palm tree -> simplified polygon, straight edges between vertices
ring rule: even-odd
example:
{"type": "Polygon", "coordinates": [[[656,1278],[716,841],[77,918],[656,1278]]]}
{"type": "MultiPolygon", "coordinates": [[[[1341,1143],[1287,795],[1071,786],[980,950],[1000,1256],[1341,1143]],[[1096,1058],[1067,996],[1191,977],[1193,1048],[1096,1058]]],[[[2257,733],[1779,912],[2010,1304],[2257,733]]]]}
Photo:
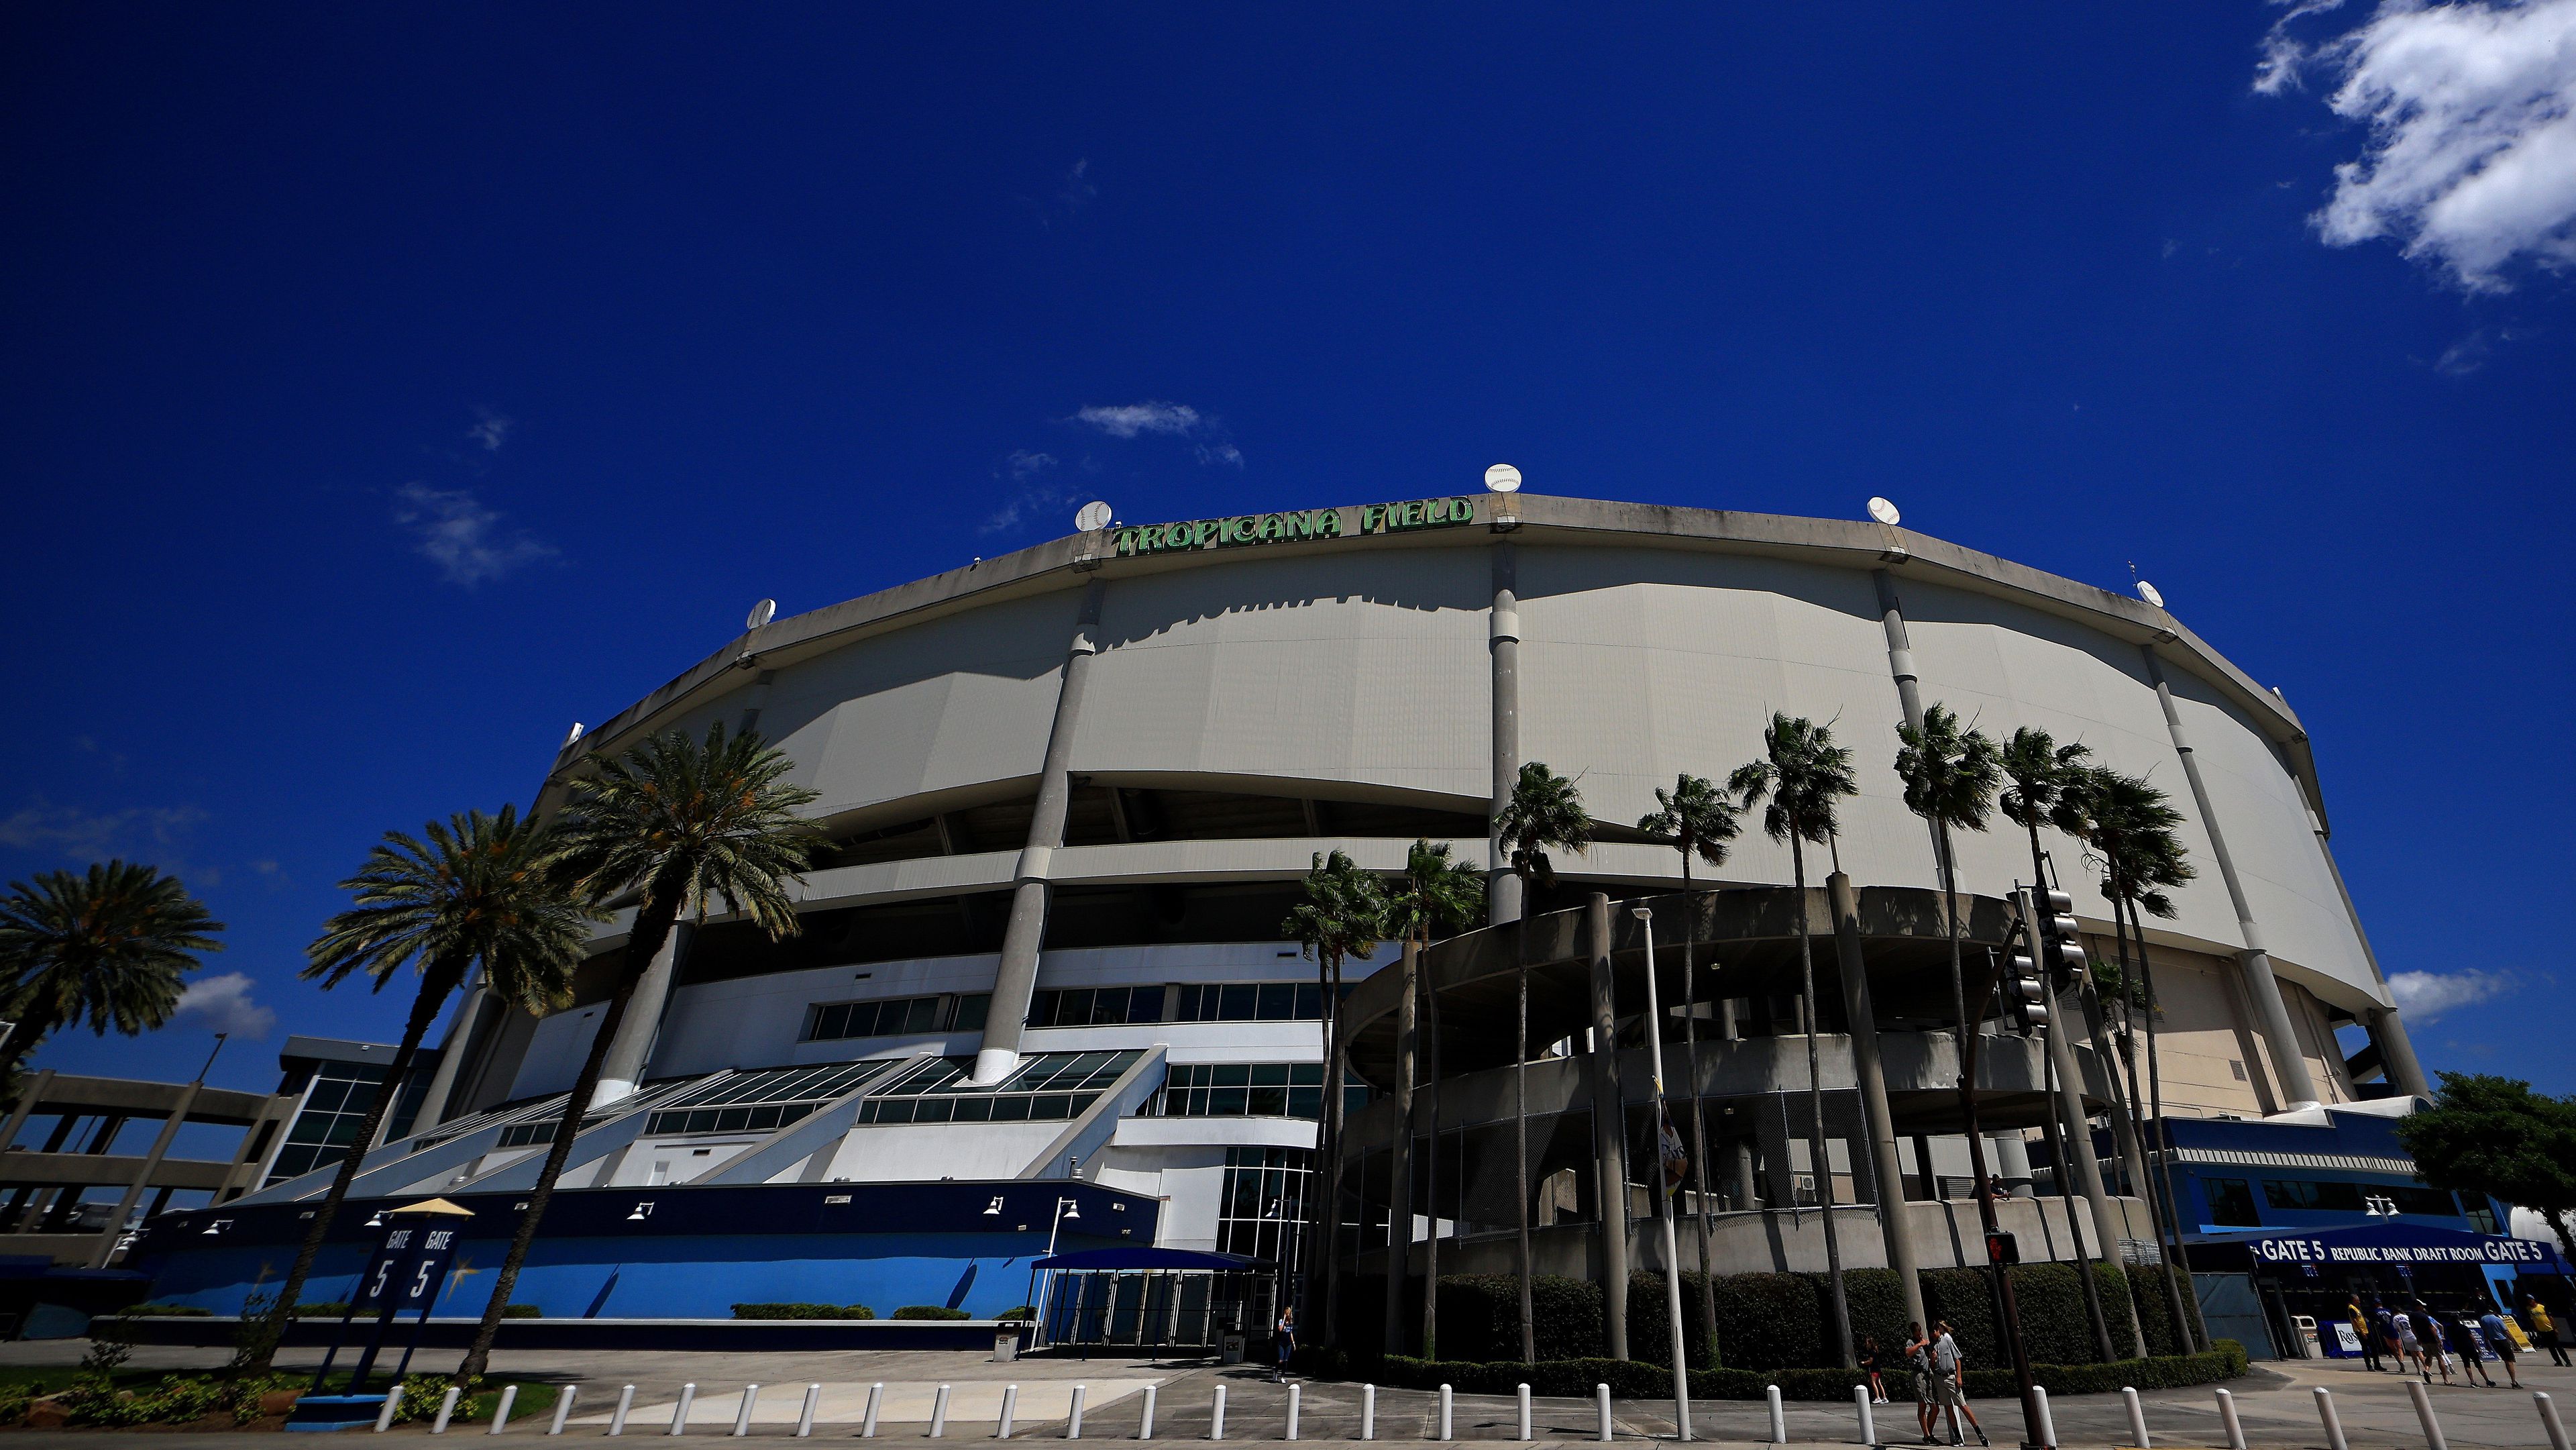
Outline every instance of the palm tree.
{"type": "MultiPolygon", "coordinates": [[[[1639,819],[1638,830],[1673,847],[1680,853],[1686,903],[1692,890],[1692,863],[1695,856],[1713,867],[1725,864],[1729,842],[1739,834],[1739,806],[1721,789],[1706,779],[1682,774],[1671,791],[1656,789],[1658,809],[1639,819]]],[[[1702,1329],[1710,1338],[1714,1363],[1715,1307],[1704,1104],[1700,1096],[1701,1075],[1696,1050],[1696,999],[1694,987],[1697,918],[1695,908],[1686,907],[1689,933],[1684,956],[1682,1001],[1687,1069],[1692,1100],[1692,1156],[1695,1179],[1697,1245],[1701,1275],[1702,1329]]]]}
{"type": "MultiPolygon", "coordinates": [[[[1954,711],[1937,703],[1926,709],[1920,725],[1900,724],[1896,770],[1904,784],[1904,803],[1932,826],[1950,968],[1958,1058],[1957,1091],[1972,1162],[1973,1193],[1985,1232],[1994,1233],[1997,1227],[1974,1091],[1980,1017],[1971,1018],[1966,1000],[1957,907],[1957,887],[1953,831],[1986,829],[2001,774],[2000,753],[1992,739],[1972,728],[1963,729],[1954,711]]],[[[2009,1330],[2017,1323],[2010,1284],[1999,1265],[1989,1265],[1998,1323],[2009,1330]]],[[[2017,1369],[2023,1351],[2016,1331],[2012,1337],[2017,1369]]]]}
{"type": "Polygon", "coordinates": [[[1811,1111],[1810,1149],[1826,1244],[1835,1334],[1844,1367],[1854,1367],[1856,1354],[1834,1216],[1832,1171],[1823,1122],[1818,1039],[1823,1024],[1816,993],[1811,924],[1803,860],[1804,843],[1825,844],[1838,854],[1838,801],[1858,791],[1849,748],[1834,745],[1829,726],[1775,712],[1764,732],[1765,756],[1735,769],[1727,784],[1746,810],[1763,806],[1765,834],[1791,846],[1797,905],[1811,1111]]]}
{"type": "MultiPolygon", "coordinates": [[[[2113,903],[2120,964],[2119,994],[2128,1034],[2133,1042],[2143,1022],[2147,1063],[2145,1095],[2135,1088],[2136,1052],[2129,1052],[2133,1111],[2143,1111],[2161,1141],[2161,1081],[2152,968],[2145,949],[2141,911],[2168,919],[2176,913],[2164,888],[2180,886],[2197,876],[2177,831],[2183,819],[2164,794],[2142,779],[2106,769],[2091,769],[2066,788],[2064,812],[2099,858],[2106,897],[2113,903]]],[[[2168,1155],[2158,1154],[2155,1173],[2138,1164],[2138,1176],[2176,1260],[2189,1273],[2168,1155]]],[[[2179,1339],[2210,1343],[2195,1295],[2183,1295],[2170,1270],[2163,1273],[2179,1339]]]]}
{"type": "MultiPolygon", "coordinates": [[[[1484,917],[1486,891],[1484,873],[1469,864],[1452,859],[1453,843],[1419,839],[1409,848],[1405,870],[1388,883],[1386,926],[1392,935],[1426,949],[1436,932],[1454,932],[1484,917]]],[[[1426,1214],[1433,1228],[1426,1241],[1427,1272],[1423,1311],[1422,1356],[1436,1360],[1438,1257],[1436,1185],[1439,1154],[1438,1084],[1440,1077],[1438,1000],[1425,972],[1420,974],[1421,1012],[1429,1047],[1427,1069],[1424,1076],[1430,1147],[1426,1162],[1426,1214]]]]}
{"type": "MultiPolygon", "coordinates": [[[[1555,878],[1552,852],[1562,851],[1579,856],[1588,853],[1593,823],[1574,781],[1556,774],[1540,761],[1522,765],[1508,801],[1493,827],[1511,870],[1523,881],[1526,904],[1529,884],[1552,888],[1555,878]]],[[[1518,1023],[1515,1047],[1514,1099],[1518,1297],[1524,1363],[1534,1361],[1533,1251],[1530,1234],[1531,1183],[1529,1176],[1526,1107],[1528,975],[1525,959],[1517,971],[1518,1023]]]]}
{"type": "Polygon", "coordinates": [[[486,983],[502,1000],[532,1013],[566,1004],[587,936],[585,923],[597,918],[550,868],[545,829],[506,804],[496,817],[478,811],[424,826],[426,842],[395,830],[371,849],[359,872],[341,884],[357,903],[332,917],[307,951],[309,964],[300,975],[330,988],[363,973],[379,993],[412,965],[420,977],[401,1041],[318,1209],[253,1352],[250,1373],[264,1373],[331,1226],[408,1075],[426,1032],[476,962],[481,963],[486,983]]]}
{"type": "MultiPolygon", "coordinates": [[[[2040,844],[2039,827],[2058,808],[2066,784],[2082,771],[2091,751],[2079,742],[2058,746],[2048,731],[2020,726],[2002,748],[1999,765],[2008,783],[1999,797],[1999,808],[2007,818],[2025,827],[2031,848],[2034,888],[2045,892],[2051,885],[2048,859],[2040,844]]],[[[2070,1149],[2059,1129],[2053,1106],[2044,1124],[2070,1226],[2074,1223],[2073,1188],[2069,1177],[2070,1149]]],[[[2117,1357],[2095,1279],[2089,1270],[2078,1273],[2085,1303],[2105,1362],[2117,1357]]],[[[2133,1299],[2125,1295],[2135,1347],[2145,1356],[2142,1326],[2138,1325],[2133,1299]]],[[[2100,1263],[2117,1268],[2114,1246],[2105,1239],[2098,1245],[2100,1263]]],[[[2053,1015],[2043,1030],[2053,1034],[2063,1030],[2063,1022],[2053,1015]]],[[[2044,972],[2053,979],[2053,965],[2044,972]]],[[[2080,1096],[2080,1083],[2072,1085],[2080,1096]]]]}
{"type": "Polygon", "coordinates": [[[461,1387],[484,1372],[500,1319],[594,1095],[603,1065],[638,982],[685,911],[702,916],[716,898],[776,941],[799,931],[789,888],[800,883],[817,836],[796,812],[818,794],[781,780],[793,763],[752,730],[731,736],[718,721],[700,744],[677,731],[655,737],[599,767],[596,777],[577,781],[553,831],[560,871],[592,903],[632,896],[636,911],[620,970],[471,1345],[453,1379],[461,1387]]]}
{"type": "Polygon", "coordinates": [[[1322,1163],[1317,1199],[1310,1207],[1310,1237],[1306,1273],[1311,1283],[1320,1257],[1323,1277],[1321,1342],[1330,1346],[1338,1337],[1340,1139],[1343,1119],[1343,1046],[1338,1037],[1338,1006],[1342,999],[1341,970],[1344,959],[1368,960],[1385,935],[1386,902],[1379,878],[1358,868],[1346,852],[1316,853],[1304,882],[1307,900],[1293,907],[1281,928],[1283,936],[1301,942],[1304,955],[1318,963],[1324,1027],[1324,1081],[1319,1132],[1322,1163]]]}
{"type": "Polygon", "coordinates": [[[11,885],[9,897],[0,901],[0,995],[16,1024],[0,1054],[0,1081],[56,1029],[86,1023],[101,1037],[112,1027],[128,1037],[163,1026],[179,1005],[183,975],[199,966],[199,955],[223,949],[212,934],[225,929],[178,880],[149,865],[113,860],[89,865],[85,875],[53,870],[11,885]]]}

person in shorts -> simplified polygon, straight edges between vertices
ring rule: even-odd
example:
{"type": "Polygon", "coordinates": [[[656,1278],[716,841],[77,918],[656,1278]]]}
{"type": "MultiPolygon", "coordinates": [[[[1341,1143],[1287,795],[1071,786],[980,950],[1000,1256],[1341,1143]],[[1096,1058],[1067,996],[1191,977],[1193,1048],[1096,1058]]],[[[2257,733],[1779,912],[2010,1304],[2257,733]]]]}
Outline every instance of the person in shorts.
{"type": "Polygon", "coordinates": [[[1276,1359],[1273,1377],[1273,1383],[1284,1383],[1287,1377],[1294,1352],[1296,1331],[1294,1305],[1283,1309],[1274,1327],[1274,1344],[1276,1359]]]}
{"type": "Polygon", "coordinates": [[[1907,1340],[1903,1353],[1911,1370],[1916,1400],[1918,1423],[1924,1445],[1937,1445],[1934,1433],[1938,1400],[1930,1341],[1919,1322],[1909,1322],[1906,1329],[1907,1340]]]}
{"type": "Polygon", "coordinates": [[[2532,1343],[2548,1351],[2553,1366],[2570,1367],[2570,1356],[2549,1310],[2535,1296],[2526,1294],[2523,1303],[2523,1314],[2532,1343]]]}
{"type": "Polygon", "coordinates": [[[2419,1366],[2425,1366],[2425,1383],[2430,1385],[2430,1366],[2438,1365],[2444,1385],[2451,1384],[2449,1347],[2440,1319],[2423,1300],[2417,1299],[2414,1305],[2414,1318],[2421,1347],[2418,1354],[2419,1366]]]}
{"type": "Polygon", "coordinates": [[[1889,1402],[1881,1375],[1881,1363],[1883,1355],[1875,1335],[1866,1335],[1863,1339],[1858,1359],[1859,1367],[1865,1372],[1873,1403],[1884,1404],[1889,1402]]]}
{"type": "Polygon", "coordinates": [[[1933,1358],[1936,1374],[1936,1389],[1946,1393],[1952,1446],[1964,1444],[1959,1431],[1959,1418],[1964,1414],[1970,1428],[1974,1430],[1981,1446],[1990,1446],[1990,1440],[1967,1403],[1964,1391],[1964,1357],[1956,1342],[1951,1326],[1944,1320],[1936,1324],[1937,1336],[1933,1342],[1933,1358]]]}
{"type": "MultiPolygon", "coordinates": [[[[2511,1387],[2521,1389],[2516,1366],[2518,1346],[2503,1319],[2492,1307],[2476,1320],[2487,1343],[2507,1370],[2511,1387]]],[[[2488,1383],[2494,1384],[2490,1374],[2488,1383]]]]}
{"type": "Polygon", "coordinates": [[[2347,1302],[2345,1317],[2352,1327],[2367,1369],[2373,1371],[2381,1370],[2379,1341],[2367,1316],[2355,1296],[2347,1302]]]}
{"type": "Polygon", "coordinates": [[[2395,1335],[2400,1372],[2420,1371],[2426,1384],[2432,1383],[2429,1368],[2424,1362],[2420,1340],[2417,1336],[2412,1315],[2401,1309],[2391,1315],[2391,1327],[2395,1335]]]}

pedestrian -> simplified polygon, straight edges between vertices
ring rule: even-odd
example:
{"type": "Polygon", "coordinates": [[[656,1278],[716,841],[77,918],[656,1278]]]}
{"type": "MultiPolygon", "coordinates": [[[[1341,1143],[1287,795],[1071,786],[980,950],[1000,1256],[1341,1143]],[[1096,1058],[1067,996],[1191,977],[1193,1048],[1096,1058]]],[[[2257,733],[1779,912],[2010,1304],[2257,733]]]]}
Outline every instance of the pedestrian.
{"type": "Polygon", "coordinates": [[[1272,1383],[1284,1383],[1287,1378],[1295,1346],[1296,1327],[1294,1305],[1284,1307],[1274,1327],[1274,1345],[1276,1360],[1272,1383]]]}
{"type": "Polygon", "coordinates": [[[2413,1371],[2422,1372],[2424,1383],[2429,1385],[2431,1381],[2429,1368],[2424,1361],[2421,1341],[2418,1337],[2413,1316],[2402,1309],[2391,1314],[2390,1324],[2396,1338],[2400,1374],[2413,1371]]]}
{"type": "Polygon", "coordinates": [[[2368,1370],[2377,1371],[2381,1369],[2379,1346],[2369,1319],[2360,1306],[2357,1294],[2348,1301],[2346,1313],[2368,1370]]]}
{"type": "Polygon", "coordinates": [[[2493,1308],[2489,1308],[2477,1321],[2486,1341],[2507,1371],[2511,1387],[2521,1389],[2516,1363],[2518,1347],[2503,1318],[2493,1308]]]}
{"type": "Polygon", "coordinates": [[[1916,1399],[1918,1424],[1923,1445],[1937,1445],[1934,1431],[1938,1398],[1931,1343],[1919,1322],[1909,1322],[1906,1329],[1907,1342],[1902,1351],[1911,1370],[1916,1399]]]}
{"type": "Polygon", "coordinates": [[[1958,1429],[1958,1418],[1964,1414],[1970,1428],[1974,1430],[1981,1446],[1990,1446],[1991,1442],[1967,1402],[1964,1389],[1964,1358],[1948,1322],[1944,1320],[1937,1323],[1938,1336],[1933,1348],[1936,1377],[1947,1396],[1952,1446],[1964,1444],[1958,1429]]]}
{"type": "Polygon", "coordinates": [[[2396,1361],[2396,1372],[2405,1373],[2405,1365],[2401,1354],[2399,1340],[2392,1319],[2392,1312],[2383,1301],[2374,1300],[2372,1322],[2378,1343],[2386,1357],[2396,1361]]]}
{"type": "Polygon", "coordinates": [[[2424,1382],[2430,1385],[2430,1367],[2438,1365],[2444,1385],[2451,1384],[2449,1347],[2439,1316],[2434,1313],[2426,1302],[2419,1298],[2413,1304],[2420,1346],[2418,1364],[2424,1367],[2424,1382]]]}
{"type": "Polygon", "coordinates": [[[2494,1351],[2489,1346],[2482,1324],[2468,1311],[2463,1311],[2452,1322],[2460,1337],[2463,1381],[2472,1383],[2483,1378],[2484,1387],[2497,1387],[2485,1365],[2485,1358],[2494,1351]]]}
{"type": "Polygon", "coordinates": [[[2571,1367],[2566,1345],[2549,1310],[2534,1295],[2526,1294],[2524,1300],[2524,1314],[2533,1343],[2547,1350],[2554,1366],[2571,1367]]]}
{"type": "Polygon", "coordinates": [[[1874,1403],[1884,1404],[1889,1402],[1881,1376],[1881,1349],[1874,1335],[1868,1335],[1863,1338],[1859,1359],[1860,1367],[1866,1372],[1868,1386],[1874,1403]]]}

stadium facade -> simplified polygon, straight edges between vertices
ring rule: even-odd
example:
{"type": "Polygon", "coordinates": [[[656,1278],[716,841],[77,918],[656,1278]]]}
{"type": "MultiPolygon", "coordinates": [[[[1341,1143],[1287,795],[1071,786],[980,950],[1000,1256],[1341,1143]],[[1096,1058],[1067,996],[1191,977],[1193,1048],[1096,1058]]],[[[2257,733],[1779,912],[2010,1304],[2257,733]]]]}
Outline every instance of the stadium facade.
{"type": "MultiPolygon", "coordinates": [[[[776,943],[722,915],[680,934],[646,973],[521,1291],[550,1317],[716,1315],[739,1299],[943,1304],[987,1314],[1022,1302],[1045,1249],[1154,1245],[1282,1260],[1308,1188],[1325,1076],[1317,969],[1279,929],[1317,852],[1392,873],[1418,837],[1490,863],[1490,820],[1524,761],[1573,776],[1603,829],[1546,894],[1495,877],[1494,921],[1519,922],[1512,964],[1564,979],[1527,1053],[1565,1157],[1534,1170],[1555,1264],[1604,1267],[1602,1180],[1579,1118],[1636,1072],[1635,1051],[1584,1053],[1589,962],[1624,973],[1640,941],[1586,942],[1593,896],[1660,902],[1667,1004],[1687,986],[1710,1041],[1692,1100],[1728,1170],[1722,1268],[1810,1267],[1817,1172],[1803,1132],[1805,1018],[1780,977],[1790,854],[1750,829],[1686,902],[1676,853],[1629,827],[1681,773],[1717,778],[1757,754],[1772,711],[1833,721],[1861,776],[1834,849],[1857,902],[1888,1112],[1867,1118],[1849,1013],[1820,985],[1833,1121],[1823,1167],[1839,1202],[1908,1199],[1917,1246],[1956,1242],[1968,1162],[1946,1091],[1955,1050],[1921,925],[1937,879],[1924,825],[1901,801],[1895,726],[1942,702],[1995,735],[2033,724],[2171,792],[2198,875],[2146,932],[2160,998],[2165,1111],[2248,1119],[2424,1093],[2424,1080],[2329,847],[2329,814],[2299,716],[2160,608],[1887,525],[1520,495],[1474,495],[1089,531],[750,630],[560,752],[537,804],[552,809],[589,764],[658,732],[756,728],[791,757],[828,845],[800,888],[801,935],[776,943]],[[1869,1139],[1913,1140],[1892,1170],[1869,1139]]],[[[576,1005],[539,1021],[469,993],[406,1136],[370,1150],[358,1192],[371,1201],[435,1192],[478,1209],[466,1256],[494,1262],[584,1054],[626,939],[603,926],[576,1005]]],[[[1494,1087],[1521,1056],[1493,1011],[1500,936],[1483,931],[1433,950],[1454,1087],[1415,1129],[1426,1174],[1412,1236],[1456,1240],[1448,1264],[1498,1268],[1513,1239],[1511,1189],[1496,1210],[1475,1135],[1514,1110],[1494,1087]]],[[[168,1298],[229,1308],[271,1271],[330,1167],[314,1161],[226,1205],[154,1221],[135,1249],[168,1298]]],[[[1395,1065],[1393,949],[1351,964],[1347,1264],[1384,1257],[1395,1065]]],[[[2027,1183],[2022,1131],[2050,1113],[2040,1052],[1998,1036],[1985,1084],[2001,1175],[2027,1183]]],[[[2009,828],[1958,838],[1962,915],[1979,949],[1999,944],[2003,899],[2032,869],[2025,837],[2009,828]]],[[[2070,842],[2049,840],[2082,924],[2109,958],[2110,914],[2070,842]]],[[[2086,1111],[2105,1107],[2104,1063],[2080,1040],[2072,1068],[2086,1111]]],[[[2075,1216],[2034,1202],[2027,1240],[2062,1246],[2075,1216]]],[[[326,1265],[352,1274],[367,1240],[354,1215],[326,1265]]],[[[1828,960],[1835,915],[1818,876],[1813,929],[1828,960]]]]}

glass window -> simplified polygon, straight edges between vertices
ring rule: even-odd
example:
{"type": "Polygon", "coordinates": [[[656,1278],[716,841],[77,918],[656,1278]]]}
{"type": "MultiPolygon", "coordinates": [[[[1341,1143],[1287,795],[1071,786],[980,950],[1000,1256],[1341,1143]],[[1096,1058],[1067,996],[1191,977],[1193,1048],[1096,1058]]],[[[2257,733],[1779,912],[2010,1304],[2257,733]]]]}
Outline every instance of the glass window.
{"type": "Polygon", "coordinates": [[[1277,1263],[1292,1277],[1297,1271],[1297,1257],[1312,1156],[1308,1149],[1229,1148],[1226,1175],[1221,1191],[1217,1247],[1221,1252],[1237,1253],[1277,1263]]]}
{"type": "Polygon", "coordinates": [[[2232,1178],[2206,1178],[2201,1181],[2209,1202],[2212,1224],[2237,1226],[2259,1226],[2261,1222],[2247,1180],[2232,1178]]]}
{"type": "MultiPolygon", "coordinates": [[[[1316,1063],[1179,1064],[1169,1067],[1159,1109],[1164,1116],[1275,1116],[1317,1118],[1320,1114],[1323,1068],[1316,1063]]],[[[1367,1088],[1355,1077],[1346,1079],[1346,1112],[1365,1105],[1367,1088]]]]}
{"type": "Polygon", "coordinates": [[[265,1182],[270,1185],[341,1161],[355,1142],[365,1115],[374,1103],[383,1079],[383,1068],[351,1063],[323,1063],[317,1067],[306,1100],[293,1123],[265,1182]]]}
{"type": "Polygon", "coordinates": [[[937,1058],[911,1067],[861,1104],[858,1122],[883,1124],[959,1121],[1044,1121],[1072,1119],[1087,1111],[1100,1095],[1142,1057],[1141,1051],[1034,1054],[998,1084],[980,1087],[966,1080],[973,1058],[937,1058]]]}
{"type": "Polygon", "coordinates": [[[895,1064],[877,1061],[734,1074],[679,1098],[648,1116],[645,1131],[651,1135],[754,1131],[767,1132],[801,1120],[829,1102],[847,1095],[895,1064]]]}
{"type": "Polygon", "coordinates": [[[1175,1021],[1280,1021],[1321,1019],[1321,988],[1314,984],[1280,983],[1229,983],[1225,984],[1186,984],[1179,987],[1175,1021]]]}

